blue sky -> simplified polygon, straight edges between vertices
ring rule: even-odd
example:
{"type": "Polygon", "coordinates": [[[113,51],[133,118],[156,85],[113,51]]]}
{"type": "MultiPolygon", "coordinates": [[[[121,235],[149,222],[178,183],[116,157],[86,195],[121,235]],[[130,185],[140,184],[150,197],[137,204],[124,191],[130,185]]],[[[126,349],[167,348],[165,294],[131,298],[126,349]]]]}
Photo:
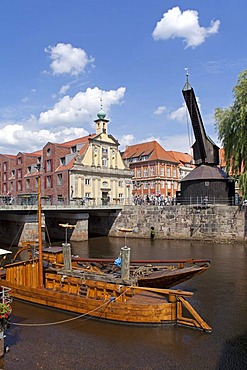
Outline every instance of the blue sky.
{"type": "Polygon", "coordinates": [[[189,80],[197,96],[207,134],[218,143],[213,118],[215,108],[229,106],[233,100],[232,88],[236,85],[239,73],[246,69],[247,56],[245,43],[247,6],[244,0],[171,1],[164,0],[2,0],[0,4],[0,36],[1,40],[0,75],[0,154],[16,154],[20,151],[31,152],[40,149],[48,142],[63,142],[95,132],[94,121],[102,103],[110,121],[108,132],[118,139],[123,150],[128,145],[156,139],[167,150],[176,150],[190,153],[190,147],[193,141],[181,91],[185,82],[186,74],[185,68],[189,68],[189,80]]]}

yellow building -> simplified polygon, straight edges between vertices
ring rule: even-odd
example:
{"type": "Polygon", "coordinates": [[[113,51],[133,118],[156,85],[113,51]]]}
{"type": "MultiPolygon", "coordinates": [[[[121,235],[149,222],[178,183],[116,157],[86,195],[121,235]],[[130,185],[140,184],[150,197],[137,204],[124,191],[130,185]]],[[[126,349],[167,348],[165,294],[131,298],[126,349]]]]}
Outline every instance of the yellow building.
{"type": "Polygon", "coordinates": [[[120,152],[118,148],[119,144],[115,138],[107,133],[108,120],[104,118],[106,115],[102,109],[101,109],[95,122],[96,126],[96,133],[88,136],[85,142],[81,143],[81,147],[77,149],[77,153],[69,170],[70,199],[83,199],[83,202],[89,202],[93,205],[108,204],[130,204],[132,201],[132,188],[131,181],[132,173],[126,166],[122,160],[120,152]]]}

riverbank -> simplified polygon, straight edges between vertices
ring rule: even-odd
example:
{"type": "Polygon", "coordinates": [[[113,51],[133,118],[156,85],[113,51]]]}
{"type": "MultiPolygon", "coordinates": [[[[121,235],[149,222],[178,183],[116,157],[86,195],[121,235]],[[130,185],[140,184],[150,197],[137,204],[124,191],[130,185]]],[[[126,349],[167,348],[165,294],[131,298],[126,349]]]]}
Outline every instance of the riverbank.
{"type": "MultiPolygon", "coordinates": [[[[166,206],[162,207],[158,206],[150,206],[142,205],[140,206],[132,206],[124,207],[117,217],[110,230],[109,236],[119,237],[123,236],[121,229],[126,228],[133,229],[130,237],[137,238],[150,238],[151,227],[155,227],[155,239],[180,240],[195,240],[221,242],[246,242],[247,219],[246,206],[241,209],[237,206],[205,205],[186,205],[166,206]]],[[[130,236],[127,232],[127,237],[130,236]]]]}

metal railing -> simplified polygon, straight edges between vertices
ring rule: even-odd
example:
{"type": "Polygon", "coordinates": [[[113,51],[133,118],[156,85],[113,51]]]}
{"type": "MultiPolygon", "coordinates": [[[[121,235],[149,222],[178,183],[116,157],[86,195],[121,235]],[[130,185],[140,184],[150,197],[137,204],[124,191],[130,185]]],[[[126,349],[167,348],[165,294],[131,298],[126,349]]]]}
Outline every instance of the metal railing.
{"type": "MultiPolygon", "coordinates": [[[[41,203],[42,207],[55,208],[101,208],[120,207],[128,205],[133,205],[133,198],[112,198],[114,199],[106,198],[80,198],[64,199],[60,198],[56,199],[53,199],[49,197],[41,197],[41,203]]],[[[15,201],[10,201],[0,198],[0,209],[19,209],[32,208],[36,209],[38,205],[38,200],[34,197],[17,198],[15,201]]]]}
{"type": "Polygon", "coordinates": [[[238,205],[235,199],[235,197],[224,198],[208,197],[200,196],[196,196],[198,197],[193,197],[183,198],[179,199],[178,197],[176,200],[176,204],[189,205],[205,205],[203,206],[212,205],[229,205],[233,206],[234,205],[238,205]]]}
{"type": "MultiPolygon", "coordinates": [[[[120,207],[133,205],[140,206],[162,206],[197,205],[205,205],[203,206],[212,205],[239,205],[234,197],[218,199],[214,197],[209,197],[197,196],[197,197],[164,199],[157,197],[148,201],[144,198],[139,197],[121,198],[83,198],[61,199],[63,198],[54,199],[47,197],[41,197],[41,203],[43,207],[52,208],[101,208],[120,207]]],[[[36,208],[39,202],[33,197],[27,198],[17,198],[16,201],[10,201],[0,198],[0,209],[15,209],[36,208]]]]}

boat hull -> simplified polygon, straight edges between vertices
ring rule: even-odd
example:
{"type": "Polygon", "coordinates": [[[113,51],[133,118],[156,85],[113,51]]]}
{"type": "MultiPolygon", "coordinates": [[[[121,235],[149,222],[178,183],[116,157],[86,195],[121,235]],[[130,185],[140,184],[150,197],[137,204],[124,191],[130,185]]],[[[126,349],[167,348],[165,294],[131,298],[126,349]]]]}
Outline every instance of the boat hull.
{"type": "Polygon", "coordinates": [[[209,266],[198,267],[192,266],[194,267],[186,267],[181,269],[171,270],[164,270],[151,273],[149,276],[140,278],[138,280],[138,286],[145,287],[161,288],[166,289],[173,287],[190,279],[194,277],[199,275],[208,269],[209,266]]]}
{"type": "Polygon", "coordinates": [[[118,322],[133,324],[156,324],[156,325],[168,323],[172,324],[176,322],[176,318],[171,319],[174,315],[172,313],[175,309],[176,304],[167,302],[164,296],[161,298],[156,295],[149,292],[142,292],[136,295],[132,301],[132,297],[126,302],[122,302],[112,299],[102,300],[82,297],[46,289],[32,288],[25,289],[25,288],[16,286],[13,284],[8,284],[11,289],[11,293],[13,297],[27,302],[43,305],[47,307],[68,311],[82,315],[118,322]]]}

